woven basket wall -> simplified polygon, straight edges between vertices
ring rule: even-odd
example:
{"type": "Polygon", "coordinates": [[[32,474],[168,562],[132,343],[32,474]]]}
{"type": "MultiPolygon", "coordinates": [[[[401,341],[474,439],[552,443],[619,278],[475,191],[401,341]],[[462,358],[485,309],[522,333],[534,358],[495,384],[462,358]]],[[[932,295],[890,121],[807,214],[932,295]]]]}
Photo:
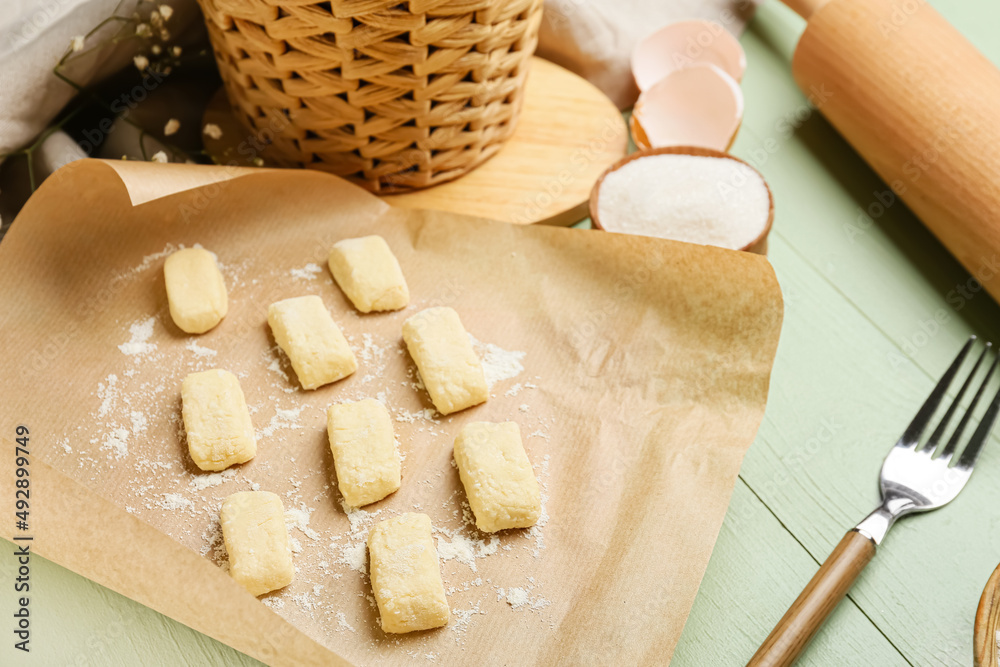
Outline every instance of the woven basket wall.
{"type": "Polygon", "coordinates": [[[378,193],[395,192],[425,187],[460,176],[493,155],[513,132],[521,104],[529,61],[536,45],[543,0],[328,0],[201,0],[218,65],[233,109],[258,142],[269,143],[262,156],[279,164],[320,169],[342,176],[378,193]]]}

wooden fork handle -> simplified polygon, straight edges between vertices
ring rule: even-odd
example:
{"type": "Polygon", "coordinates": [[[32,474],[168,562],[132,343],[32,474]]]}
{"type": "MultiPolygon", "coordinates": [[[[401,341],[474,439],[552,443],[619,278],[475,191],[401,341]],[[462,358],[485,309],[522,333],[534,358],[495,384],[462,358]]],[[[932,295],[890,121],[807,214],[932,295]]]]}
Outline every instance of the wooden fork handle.
{"type": "Polygon", "coordinates": [[[875,555],[876,547],[874,541],[853,529],[846,534],[748,663],[748,667],[788,667],[795,662],[825,620],[846,594],[860,573],[875,555]]]}

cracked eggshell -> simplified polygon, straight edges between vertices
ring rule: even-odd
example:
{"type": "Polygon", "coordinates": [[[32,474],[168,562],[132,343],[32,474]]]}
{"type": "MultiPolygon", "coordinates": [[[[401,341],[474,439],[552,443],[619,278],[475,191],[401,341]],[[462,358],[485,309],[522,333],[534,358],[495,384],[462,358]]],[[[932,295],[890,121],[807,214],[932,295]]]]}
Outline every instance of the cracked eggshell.
{"type": "Polygon", "coordinates": [[[711,64],[721,69],[737,82],[741,81],[746,67],[746,56],[738,40],[720,24],[712,21],[689,20],[669,24],[640,41],[633,50],[631,58],[631,67],[639,91],[645,91],[673,72],[688,67],[701,64],[711,64]]]}
{"type": "Polygon", "coordinates": [[[697,146],[726,152],[731,145],[741,124],[744,105],[742,92],[737,82],[724,71],[714,65],[702,64],[674,71],[640,95],[629,122],[633,140],[639,149],[673,146],[697,146]]]}

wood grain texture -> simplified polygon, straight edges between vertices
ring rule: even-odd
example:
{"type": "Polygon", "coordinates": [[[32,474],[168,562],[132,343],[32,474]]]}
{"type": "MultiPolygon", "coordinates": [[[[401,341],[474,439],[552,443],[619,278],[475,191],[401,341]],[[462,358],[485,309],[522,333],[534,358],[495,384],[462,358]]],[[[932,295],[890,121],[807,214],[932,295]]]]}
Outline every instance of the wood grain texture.
{"type": "MultiPolygon", "coordinates": [[[[532,59],[530,75],[527,80],[524,105],[514,134],[496,155],[460,179],[420,191],[385,197],[386,201],[399,207],[443,210],[519,224],[537,223],[570,225],[586,217],[590,190],[602,172],[625,154],[628,137],[625,121],[613,103],[589,82],[556,65],[536,57],[532,59]]],[[[202,122],[216,124],[223,130],[220,139],[204,138],[206,149],[217,163],[252,166],[257,153],[252,150],[252,142],[229,108],[224,92],[220,89],[206,110],[202,122]]]]}
{"type": "Polygon", "coordinates": [[[977,276],[994,298],[1000,299],[1000,223],[995,215],[1000,206],[1000,151],[983,148],[1000,145],[1000,128],[996,121],[996,110],[1000,105],[1000,71],[926,2],[883,0],[832,0],[811,16],[794,55],[793,72],[801,90],[819,99],[821,112],[970,272],[977,276]]]}
{"type": "MultiPolygon", "coordinates": [[[[744,664],[780,616],[817,569],[818,563],[809,556],[741,479],[735,488],[729,512],[724,523],[704,580],[671,664],[675,667],[700,667],[744,664]]],[[[796,667],[815,667],[877,665],[881,667],[910,667],[901,655],[850,600],[845,600],[819,633],[796,667]]]]}
{"type": "Polygon", "coordinates": [[[875,545],[873,540],[855,531],[851,531],[846,534],[775,627],[748,663],[748,667],[790,667],[810,642],[826,619],[841,601],[861,572],[875,556],[875,545]]]}
{"type": "MultiPolygon", "coordinates": [[[[777,210],[770,256],[785,292],[787,316],[764,426],[743,467],[743,476],[817,560],[834,546],[832,538],[867,514],[878,500],[877,473],[883,456],[969,333],[999,340],[1000,309],[982,289],[966,292],[970,277],[899,199],[882,210],[868,208],[889,188],[818,113],[811,109],[789,78],[773,76],[791,49],[786,33],[802,23],[781,5],[764,4],[743,43],[751,66],[744,81],[748,114],[734,152],[756,164],[774,190],[777,210]]],[[[971,483],[951,507],[901,522],[893,529],[879,557],[860,578],[850,596],[914,665],[966,665],[972,652],[972,616],[984,583],[998,562],[1000,519],[989,508],[998,506],[1000,494],[990,480],[998,472],[998,440],[995,434],[971,483]],[[928,609],[937,615],[933,628],[926,627],[928,609]]],[[[1000,6],[978,5],[978,18],[967,8],[944,4],[941,8],[997,60],[1000,48],[983,23],[1000,21],[1000,6]]]]}
{"type": "Polygon", "coordinates": [[[628,134],[624,120],[612,102],[590,83],[558,66],[536,57],[532,61],[521,118],[513,136],[493,158],[461,179],[422,191],[385,197],[386,202],[402,207],[444,210],[519,224],[541,223],[559,225],[571,225],[587,216],[587,203],[592,186],[603,171],[625,154],[628,134]]]}
{"type": "Polygon", "coordinates": [[[1000,565],[989,578],[985,587],[976,613],[973,644],[974,667],[997,667],[1000,663],[1000,638],[997,633],[1000,626],[1000,565]]]}

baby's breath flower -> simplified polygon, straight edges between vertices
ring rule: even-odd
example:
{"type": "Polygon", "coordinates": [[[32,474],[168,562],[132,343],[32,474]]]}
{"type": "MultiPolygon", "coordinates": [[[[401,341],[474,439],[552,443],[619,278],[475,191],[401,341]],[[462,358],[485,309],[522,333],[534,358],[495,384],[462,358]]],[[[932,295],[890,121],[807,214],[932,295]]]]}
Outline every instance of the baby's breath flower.
{"type": "Polygon", "coordinates": [[[258,167],[262,167],[264,164],[264,160],[260,157],[255,157],[252,161],[254,165],[258,167]]]}
{"type": "Polygon", "coordinates": [[[161,150],[156,153],[151,157],[151,161],[161,163],[167,163],[168,159],[166,153],[161,150]]]}
{"type": "Polygon", "coordinates": [[[179,129],[181,124],[179,120],[172,118],[167,121],[164,130],[164,135],[169,136],[175,134],[179,129]]]}
{"type": "Polygon", "coordinates": [[[162,17],[165,21],[169,20],[173,14],[173,8],[169,5],[159,5],[159,12],[162,17]]]}
{"type": "Polygon", "coordinates": [[[155,55],[159,55],[162,51],[162,47],[158,44],[154,44],[151,48],[151,52],[155,55]]]}
{"type": "Polygon", "coordinates": [[[136,68],[140,71],[145,71],[149,66],[149,62],[148,58],[142,55],[138,55],[133,58],[133,62],[136,68]]]}
{"type": "Polygon", "coordinates": [[[171,48],[171,52],[174,57],[178,57],[181,55],[182,51],[182,47],[180,46],[174,46],[171,48]]]}
{"type": "Polygon", "coordinates": [[[148,37],[152,35],[152,31],[148,23],[140,23],[136,25],[135,34],[140,37],[148,37]]]}
{"type": "Polygon", "coordinates": [[[71,43],[71,49],[74,53],[83,50],[85,42],[85,37],[81,35],[72,38],[71,43]]]}
{"type": "Polygon", "coordinates": [[[203,128],[203,133],[207,136],[212,139],[217,140],[221,138],[223,134],[221,128],[217,124],[211,123],[206,123],[203,128]]]}

